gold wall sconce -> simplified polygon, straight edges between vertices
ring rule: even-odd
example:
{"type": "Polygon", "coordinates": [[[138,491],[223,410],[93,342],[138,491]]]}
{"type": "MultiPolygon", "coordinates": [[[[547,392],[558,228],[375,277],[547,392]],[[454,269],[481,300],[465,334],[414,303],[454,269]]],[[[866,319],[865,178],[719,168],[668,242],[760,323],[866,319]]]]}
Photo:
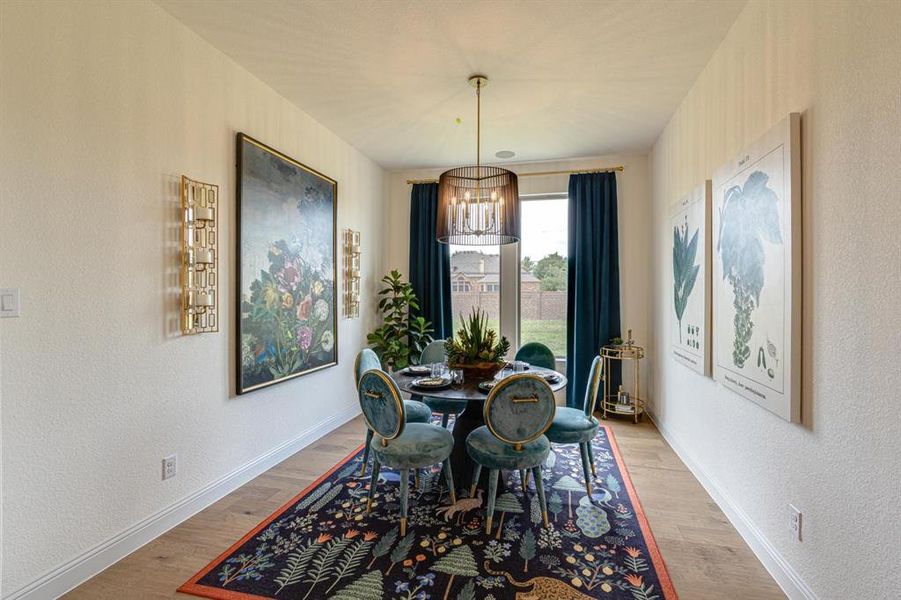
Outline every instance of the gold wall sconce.
{"type": "Polygon", "coordinates": [[[359,317],[360,301],[361,262],[360,239],[360,232],[349,229],[343,229],[344,253],[344,314],[346,318],[352,318],[359,317]]]}
{"type": "Polygon", "coordinates": [[[192,180],[182,175],[180,188],[182,223],[182,315],[181,322],[183,335],[218,331],[218,209],[219,186],[192,180]]]}

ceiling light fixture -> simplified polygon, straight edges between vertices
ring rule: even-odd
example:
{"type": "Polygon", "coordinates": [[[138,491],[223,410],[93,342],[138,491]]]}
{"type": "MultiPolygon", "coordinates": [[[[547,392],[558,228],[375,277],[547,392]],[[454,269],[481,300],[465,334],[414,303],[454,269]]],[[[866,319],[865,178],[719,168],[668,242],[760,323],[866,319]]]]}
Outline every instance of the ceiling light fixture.
{"type": "Polygon", "coordinates": [[[501,150],[503,151],[498,151],[495,155],[497,158],[502,159],[509,159],[514,157],[515,156],[515,152],[507,150],[501,150]]]}
{"type": "Polygon", "coordinates": [[[443,243],[462,245],[499,245],[517,242],[520,238],[518,179],[516,173],[500,167],[480,165],[480,107],[481,89],[487,85],[488,79],[483,75],[472,75],[468,82],[476,89],[477,105],[477,149],[475,166],[458,167],[442,173],[439,179],[438,199],[437,240],[443,243]]]}

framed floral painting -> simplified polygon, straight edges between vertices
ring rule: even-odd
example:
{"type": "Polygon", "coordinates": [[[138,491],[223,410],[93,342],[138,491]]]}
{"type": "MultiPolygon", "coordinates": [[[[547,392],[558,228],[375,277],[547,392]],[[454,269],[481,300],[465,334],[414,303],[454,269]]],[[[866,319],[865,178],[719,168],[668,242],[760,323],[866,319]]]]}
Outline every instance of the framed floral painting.
{"type": "Polygon", "coordinates": [[[337,182],[240,132],[237,137],[238,293],[237,393],[242,394],[329,367],[337,364],[336,275],[336,220],[337,182]]]}

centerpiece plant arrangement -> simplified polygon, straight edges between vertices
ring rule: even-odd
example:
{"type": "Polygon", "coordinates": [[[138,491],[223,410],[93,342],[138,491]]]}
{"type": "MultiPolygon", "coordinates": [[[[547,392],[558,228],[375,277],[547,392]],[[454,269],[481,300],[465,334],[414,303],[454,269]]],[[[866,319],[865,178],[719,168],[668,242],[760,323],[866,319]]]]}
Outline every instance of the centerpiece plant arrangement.
{"type": "Polygon", "coordinates": [[[478,378],[491,378],[505,366],[505,357],[510,348],[510,344],[506,337],[498,336],[497,332],[489,328],[487,316],[484,312],[474,308],[467,320],[461,317],[462,325],[455,337],[448,339],[445,343],[448,365],[452,368],[462,369],[466,374],[478,378]]]}
{"type": "Polygon", "coordinates": [[[395,269],[381,279],[385,287],[377,293],[381,296],[378,307],[383,317],[383,324],[367,336],[367,341],[378,356],[384,369],[399,370],[418,362],[420,354],[428,343],[432,341],[431,334],[433,330],[430,322],[419,316],[411,316],[411,312],[419,311],[419,304],[411,284],[402,280],[402,274],[395,269]]]}

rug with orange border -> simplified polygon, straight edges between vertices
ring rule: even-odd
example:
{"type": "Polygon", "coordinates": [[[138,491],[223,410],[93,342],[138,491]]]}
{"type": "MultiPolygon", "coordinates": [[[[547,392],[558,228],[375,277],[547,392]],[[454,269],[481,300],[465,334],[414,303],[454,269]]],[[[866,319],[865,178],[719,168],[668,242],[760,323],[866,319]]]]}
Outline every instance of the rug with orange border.
{"type": "Polygon", "coordinates": [[[517,473],[509,473],[505,491],[497,499],[493,530],[485,533],[482,491],[451,506],[438,467],[421,475],[419,488],[410,487],[409,525],[405,536],[399,535],[398,473],[383,468],[372,513],[364,511],[370,477],[360,477],[362,449],[357,450],[255,528],[188,581],[178,591],[212,599],[369,600],[581,600],[586,599],[671,600],[677,597],[610,430],[603,425],[593,442],[596,474],[590,499],[584,487],[579,451],[577,445],[554,445],[543,469],[551,527],[544,527],[533,481],[523,493],[517,473]]]}

